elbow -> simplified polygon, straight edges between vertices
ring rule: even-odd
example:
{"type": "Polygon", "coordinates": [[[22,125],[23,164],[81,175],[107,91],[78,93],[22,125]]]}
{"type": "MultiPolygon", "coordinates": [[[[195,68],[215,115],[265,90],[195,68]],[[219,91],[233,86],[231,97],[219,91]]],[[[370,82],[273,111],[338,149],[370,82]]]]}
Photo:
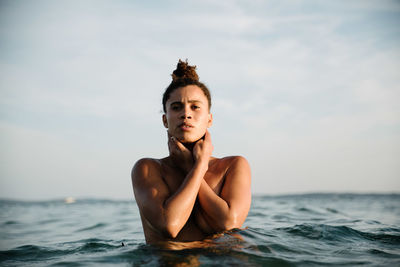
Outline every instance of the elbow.
{"type": "Polygon", "coordinates": [[[226,218],[221,226],[220,226],[222,231],[230,230],[236,228],[240,228],[242,224],[241,224],[239,219],[237,215],[235,214],[233,214],[226,218]]]}
{"type": "Polygon", "coordinates": [[[178,235],[181,229],[180,229],[176,223],[167,223],[163,231],[165,236],[171,239],[175,239],[178,235]]]}
{"type": "Polygon", "coordinates": [[[152,224],[150,223],[146,220],[147,221],[146,226],[148,227],[160,237],[162,237],[168,239],[175,239],[178,235],[180,231],[181,230],[177,224],[177,223],[166,222],[165,220],[159,220],[157,224],[152,224]]]}

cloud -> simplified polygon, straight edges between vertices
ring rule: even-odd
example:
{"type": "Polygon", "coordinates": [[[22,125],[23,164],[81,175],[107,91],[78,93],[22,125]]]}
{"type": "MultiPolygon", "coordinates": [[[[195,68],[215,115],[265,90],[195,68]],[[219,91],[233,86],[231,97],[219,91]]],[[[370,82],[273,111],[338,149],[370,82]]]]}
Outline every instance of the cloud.
{"type": "MultiPolygon", "coordinates": [[[[356,190],[365,177],[369,179],[362,190],[388,190],[397,186],[393,179],[400,172],[391,159],[400,156],[392,147],[397,147],[400,111],[396,101],[399,97],[399,65],[400,59],[398,22],[400,7],[398,3],[387,1],[382,4],[358,2],[339,3],[305,2],[255,1],[166,1],[151,3],[92,1],[54,3],[50,1],[22,5],[12,2],[2,3],[0,30],[0,116],[5,132],[4,137],[8,148],[4,158],[9,165],[7,187],[15,187],[10,177],[24,177],[19,182],[27,180],[30,173],[45,183],[52,183],[58,169],[77,178],[72,178],[75,185],[80,178],[88,185],[100,176],[105,186],[95,189],[107,196],[108,176],[123,177],[121,170],[141,156],[161,156],[166,154],[164,130],[161,124],[161,96],[178,58],[188,58],[190,63],[197,65],[200,77],[212,90],[214,122],[212,132],[216,155],[243,154],[251,160],[254,174],[254,188],[267,193],[302,190],[356,190]],[[23,146],[30,147],[32,161],[23,155],[23,146]],[[67,170],[60,163],[70,159],[72,168],[67,170]],[[52,168],[40,169],[49,159],[52,168]],[[27,169],[18,169],[20,162],[28,165],[27,169]],[[375,183],[381,169],[383,180],[375,183]]],[[[38,196],[40,187],[29,184],[36,188],[31,195],[38,196]]],[[[79,193],[91,194],[87,185],[79,193]]]]}

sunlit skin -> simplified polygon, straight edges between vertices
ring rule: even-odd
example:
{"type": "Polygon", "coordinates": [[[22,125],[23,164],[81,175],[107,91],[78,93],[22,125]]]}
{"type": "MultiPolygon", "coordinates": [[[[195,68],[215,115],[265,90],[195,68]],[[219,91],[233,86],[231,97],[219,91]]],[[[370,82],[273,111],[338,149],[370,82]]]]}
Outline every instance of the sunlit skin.
{"type": "Polygon", "coordinates": [[[173,90],[166,104],[166,112],[162,118],[163,124],[167,129],[169,156],[161,159],[155,159],[145,158],[138,161],[132,171],[132,180],[135,197],[141,216],[146,242],[152,244],[163,241],[199,241],[212,234],[226,230],[241,227],[247,216],[250,207],[251,199],[250,181],[251,177],[249,165],[245,158],[238,156],[219,158],[212,157],[213,146],[208,128],[212,125],[213,119],[208,107],[208,101],[202,90],[193,84],[173,90]]]}

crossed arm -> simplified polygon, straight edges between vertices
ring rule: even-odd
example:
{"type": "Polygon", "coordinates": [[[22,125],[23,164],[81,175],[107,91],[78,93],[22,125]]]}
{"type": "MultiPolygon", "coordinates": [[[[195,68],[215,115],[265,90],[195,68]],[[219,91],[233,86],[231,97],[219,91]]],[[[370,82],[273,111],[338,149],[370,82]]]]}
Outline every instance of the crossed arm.
{"type": "Polygon", "coordinates": [[[198,199],[200,204],[200,211],[208,225],[212,228],[213,232],[217,232],[241,227],[245,220],[249,211],[251,202],[251,192],[250,183],[251,177],[249,163],[242,157],[235,157],[226,173],[225,182],[220,195],[212,190],[205,180],[202,180],[198,195],[198,199]]]}
{"type": "Polygon", "coordinates": [[[208,169],[208,163],[212,150],[211,138],[207,132],[205,139],[198,142],[193,150],[193,154],[186,151],[182,144],[175,140],[169,143],[170,155],[179,157],[187,157],[180,162],[189,162],[187,156],[193,157],[194,163],[184,166],[189,170],[178,190],[171,195],[167,186],[161,176],[160,168],[154,160],[148,159],[143,159],[137,162],[132,172],[132,179],[136,201],[142,214],[145,218],[156,231],[170,238],[176,238],[179,233],[186,223],[191,215],[197,198],[200,205],[201,220],[206,221],[205,232],[216,232],[241,227],[247,215],[251,203],[250,180],[250,169],[246,160],[241,157],[235,157],[227,170],[224,185],[219,195],[213,191],[203,178],[208,169]]]}
{"type": "Polygon", "coordinates": [[[190,217],[202,180],[207,169],[204,163],[198,163],[194,165],[192,169],[187,175],[178,189],[174,194],[170,195],[169,190],[162,178],[157,163],[150,159],[142,159],[136,163],[132,173],[132,180],[136,201],[143,216],[149,222],[153,229],[165,236],[172,238],[176,238],[179,233],[190,217]]]}

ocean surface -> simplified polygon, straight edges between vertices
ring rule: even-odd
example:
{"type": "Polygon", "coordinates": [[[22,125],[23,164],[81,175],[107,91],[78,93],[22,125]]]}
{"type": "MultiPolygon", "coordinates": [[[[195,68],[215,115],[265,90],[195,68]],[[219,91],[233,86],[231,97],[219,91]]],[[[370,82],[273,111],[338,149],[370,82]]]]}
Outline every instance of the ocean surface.
{"type": "Polygon", "coordinates": [[[146,245],[135,200],[117,201],[94,199],[77,199],[75,203],[67,203],[63,200],[32,202],[0,200],[0,266],[174,266],[357,266],[400,266],[400,194],[381,195],[373,194],[308,194],[304,195],[253,196],[252,207],[243,229],[222,233],[202,242],[182,243],[170,242],[161,247],[146,245]]]}

